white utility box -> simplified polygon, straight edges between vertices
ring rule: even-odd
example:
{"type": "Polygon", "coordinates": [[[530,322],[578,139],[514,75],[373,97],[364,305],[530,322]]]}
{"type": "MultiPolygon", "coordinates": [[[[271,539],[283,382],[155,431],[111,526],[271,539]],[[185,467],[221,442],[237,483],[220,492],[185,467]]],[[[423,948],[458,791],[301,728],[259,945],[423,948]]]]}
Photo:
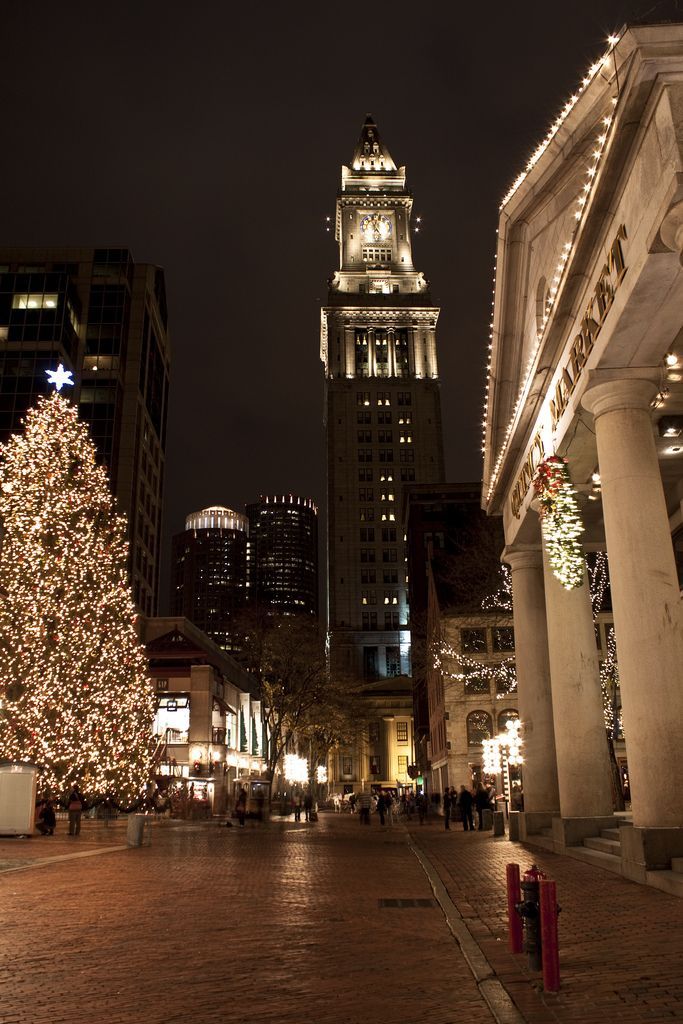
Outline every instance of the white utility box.
{"type": "Polygon", "coordinates": [[[37,767],[31,763],[12,761],[0,761],[0,835],[32,835],[34,831],[37,767]]]}

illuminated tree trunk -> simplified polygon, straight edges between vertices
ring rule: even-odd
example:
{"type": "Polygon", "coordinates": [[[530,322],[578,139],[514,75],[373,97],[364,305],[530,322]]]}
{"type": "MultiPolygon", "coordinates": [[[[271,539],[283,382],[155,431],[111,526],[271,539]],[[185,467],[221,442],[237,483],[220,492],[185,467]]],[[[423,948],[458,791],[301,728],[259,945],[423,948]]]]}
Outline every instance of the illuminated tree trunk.
{"type": "Polygon", "coordinates": [[[114,510],[105,469],[97,465],[94,445],[74,406],[56,393],[28,412],[23,433],[12,437],[0,450],[0,512],[3,534],[0,568],[0,756],[38,764],[40,787],[64,795],[77,780],[87,798],[109,794],[121,802],[131,802],[142,793],[149,776],[154,697],[148,677],[146,659],[134,627],[135,611],[128,586],[126,523],[114,510]]]}

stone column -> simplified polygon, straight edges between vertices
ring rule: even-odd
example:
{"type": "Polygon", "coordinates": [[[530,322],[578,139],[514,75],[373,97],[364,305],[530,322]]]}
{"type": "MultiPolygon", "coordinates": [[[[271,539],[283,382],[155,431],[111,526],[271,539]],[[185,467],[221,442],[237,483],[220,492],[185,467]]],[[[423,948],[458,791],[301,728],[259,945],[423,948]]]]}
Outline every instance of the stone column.
{"type": "Polygon", "coordinates": [[[666,505],[652,428],[650,403],[658,388],[646,379],[621,379],[591,384],[581,402],[594,415],[601,481],[602,499],[609,564],[625,736],[627,747],[634,826],[680,827],[683,823],[683,642],[680,595],[666,505]]]}
{"type": "Polygon", "coordinates": [[[512,546],[503,551],[502,560],[510,566],[512,579],[516,669],[518,684],[518,707],[523,727],[524,785],[524,813],[538,813],[559,814],[559,800],[550,678],[542,556],[540,548],[512,546]]]}
{"type": "MultiPolygon", "coordinates": [[[[559,792],[561,818],[593,818],[610,816],[613,812],[611,774],[599,673],[599,662],[592,613],[589,584],[585,568],[583,586],[567,590],[554,575],[544,546],[545,593],[559,792]]],[[[572,839],[580,841],[581,835],[577,831],[572,839]]],[[[589,829],[584,835],[597,834],[589,829]]]]}

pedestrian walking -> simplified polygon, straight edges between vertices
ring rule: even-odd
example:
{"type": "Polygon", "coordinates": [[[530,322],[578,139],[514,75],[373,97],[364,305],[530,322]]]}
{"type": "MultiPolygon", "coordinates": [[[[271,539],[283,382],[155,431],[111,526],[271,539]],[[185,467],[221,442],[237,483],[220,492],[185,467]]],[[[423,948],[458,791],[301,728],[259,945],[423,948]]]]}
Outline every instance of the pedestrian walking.
{"type": "Polygon", "coordinates": [[[293,804],[294,808],[294,814],[295,822],[299,822],[301,819],[301,813],[303,805],[303,800],[302,795],[299,791],[294,798],[293,804]]]}
{"type": "Polygon", "coordinates": [[[417,801],[417,805],[419,824],[423,825],[428,814],[428,800],[425,793],[421,792],[418,796],[417,801]]]}
{"type": "Polygon", "coordinates": [[[385,807],[386,819],[388,827],[393,827],[394,800],[392,794],[388,790],[385,794],[385,807]]]}
{"type": "Polygon", "coordinates": [[[446,830],[450,830],[450,821],[452,802],[451,793],[449,787],[446,787],[443,798],[444,820],[446,830]]]}
{"type": "Polygon", "coordinates": [[[238,793],[235,808],[235,812],[239,822],[239,827],[245,827],[245,819],[247,807],[247,794],[246,790],[243,786],[238,793]]]}
{"type": "Polygon", "coordinates": [[[473,798],[471,791],[467,789],[464,785],[461,785],[458,797],[458,805],[462,813],[463,827],[463,831],[474,831],[473,814],[472,810],[473,798]]]}
{"type": "Polygon", "coordinates": [[[71,836],[76,836],[80,834],[81,826],[81,817],[84,805],[83,797],[76,783],[74,785],[69,795],[67,804],[69,823],[69,830],[68,834],[71,836]]]}
{"type": "Polygon", "coordinates": [[[363,791],[358,798],[358,802],[360,814],[360,823],[363,824],[370,825],[370,812],[372,804],[371,794],[367,791],[363,791]]]}
{"type": "Polygon", "coordinates": [[[313,809],[313,798],[310,792],[307,792],[305,796],[303,801],[303,805],[305,816],[305,821],[308,822],[311,820],[311,813],[313,809]]]}
{"type": "Polygon", "coordinates": [[[380,793],[377,802],[377,812],[379,816],[380,823],[381,827],[385,825],[385,821],[387,804],[386,799],[383,793],[380,793]]]}

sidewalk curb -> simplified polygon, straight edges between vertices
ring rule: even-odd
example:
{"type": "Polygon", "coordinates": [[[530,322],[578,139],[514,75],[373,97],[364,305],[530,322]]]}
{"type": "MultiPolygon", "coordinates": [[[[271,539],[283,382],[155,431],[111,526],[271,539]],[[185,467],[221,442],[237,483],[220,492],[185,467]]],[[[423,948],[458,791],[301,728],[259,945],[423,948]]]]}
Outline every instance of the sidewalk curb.
{"type": "Polygon", "coordinates": [[[38,859],[26,864],[0,869],[0,875],[16,872],[29,870],[38,867],[45,867],[55,863],[76,859],[81,859],[96,856],[107,853],[129,849],[127,845],[104,847],[93,850],[55,856],[50,858],[38,859]]]}
{"type": "Polygon", "coordinates": [[[458,943],[465,959],[474,977],[480,992],[487,1004],[497,1024],[527,1024],[526,1018],[520,1013],[501,981],[497,978],[493,969],[448,894],[445,886],[429,858],[416,846],[411,838],[408,845],[422,867],[445,917],[449,929],[458,943]]]}

